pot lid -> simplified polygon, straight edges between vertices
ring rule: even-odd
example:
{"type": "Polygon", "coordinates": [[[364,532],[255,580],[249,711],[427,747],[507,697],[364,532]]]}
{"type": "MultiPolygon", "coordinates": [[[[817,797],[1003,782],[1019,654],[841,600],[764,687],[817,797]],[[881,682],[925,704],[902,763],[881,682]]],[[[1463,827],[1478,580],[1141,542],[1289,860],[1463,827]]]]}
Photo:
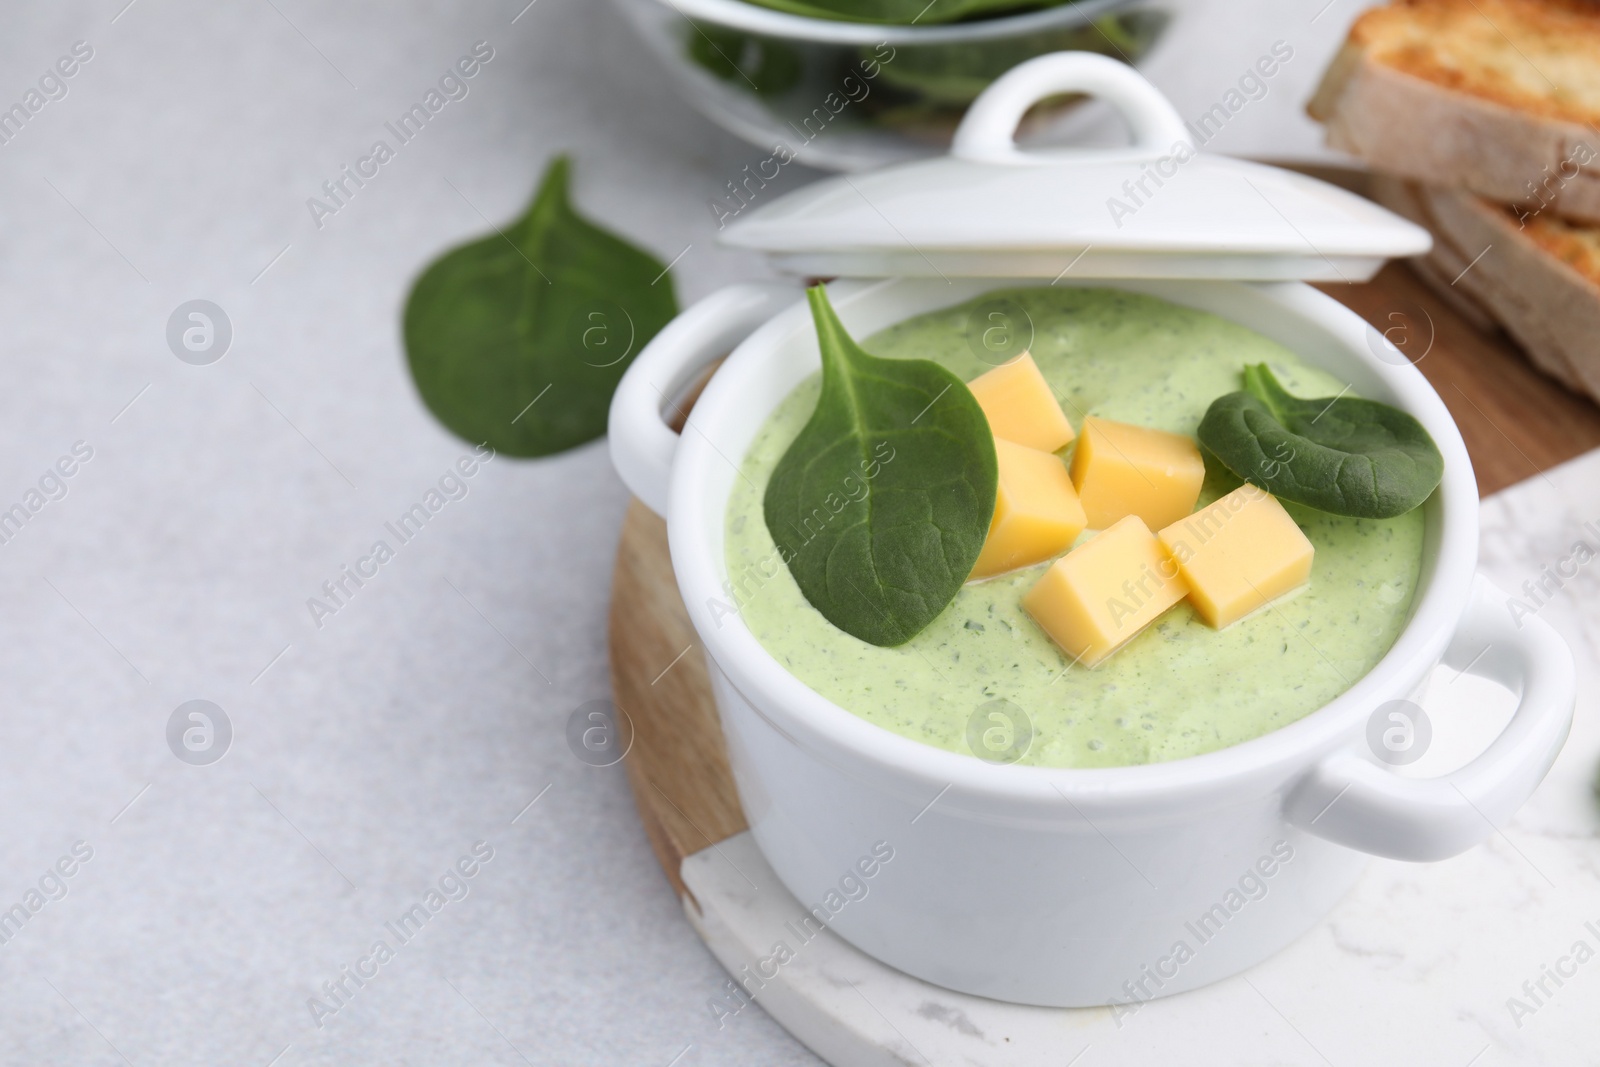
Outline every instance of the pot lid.
{"type": "Polygon", "coordinates": [[[1131,67],[1097,54],[1066,52],[1032,58],[997,80],[972,104],[956,132],[949,155],[860,174],[838,175],[740,213],[720,235],[726,245],[766,252],[782,270],[818,277],[960,276],[1365,281],[1390,257],[1421,255],[1432,246],[1428,232],[1375,204],[1326,182],[1270,166],[1197,151],[1189,129],[1166,98],[1131,67]],[[1131,144],[1117,148],[1027,150],[1013,136],[1026,110],[1042,99],[1064,93],[1087,93],[1118,108],[1131,131],[1131,144]]]}

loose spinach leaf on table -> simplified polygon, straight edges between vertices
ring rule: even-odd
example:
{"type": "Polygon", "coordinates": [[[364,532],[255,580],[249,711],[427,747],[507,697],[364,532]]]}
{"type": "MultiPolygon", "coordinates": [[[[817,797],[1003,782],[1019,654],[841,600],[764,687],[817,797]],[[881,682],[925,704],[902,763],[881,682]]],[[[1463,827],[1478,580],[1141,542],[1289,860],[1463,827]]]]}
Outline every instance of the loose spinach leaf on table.
{"type": "Polygon", "coordinates": [[[569,161],[560,156],[551,163],[527,212],[501,231],[448,252],[428,267],[415,283],[404,311],[403,332],[411,371],[424,402],[446,427],[471,443],[487,443],[507,455],[534,457],[562,451],[604,434],[611,396],[632,358],[676,313],[677,307],[664,263],[575,214],[568,197],[569,161]]]}
{"type": "Polygon", "coordinates": [[[803,594],[832,624],[871,645],[901,645],[927,626],[950,602],[971,573],[987,534],[997,494],[997,467],[992,435],[982,410],[962,380],[930,360],[876,358],[860,348],[841,324],[820,285],[808,291],[822,357],[822,389],[815,411],[775,468],[764,495],[764,521],[803,594]]]}
{"type": "Polygon", "coordinates": [[[749,0],[759,5],[792,14],[833,20],[890,24],[931,24],[1002,15],[1060,5],[1072,0],[936,0],[932,4],[925,0],[749,0]]]}
{"type": "Polygon", "coordinates": [[[1384,403],[1352,397],[1301,399],[1288,394],[1264,363],[1244,369],[1244,390],[1221,396],[1211,404],[1198,428],[1199,441],[1239,477],[1283,499],[1338,515],[1373,518],[1397,517],[1421,504],[1439,484],[1443,471],[1442,455],[1424,427],[1413,416],[1384,403]]]}

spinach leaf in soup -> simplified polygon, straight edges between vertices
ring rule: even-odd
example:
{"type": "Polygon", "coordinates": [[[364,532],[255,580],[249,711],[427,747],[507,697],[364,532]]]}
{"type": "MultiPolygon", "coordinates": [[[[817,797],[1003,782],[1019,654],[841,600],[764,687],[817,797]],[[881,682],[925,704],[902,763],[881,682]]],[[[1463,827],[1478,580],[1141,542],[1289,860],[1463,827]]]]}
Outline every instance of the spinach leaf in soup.
{"type": "Polygon", "coordinates": [[[1199,441],[1236,475],[1278,497],[1333,514],[1365,518],[1391,518],[1408,512],[1425,501],[1442,480],[1443,457],[1424,427],[1411,415],[1387,404],[1349,396],[1315,399],[1296,398],[1285,390],[1264,363],[1245,368],[1242,390],[1221,396],[1210,405],[1198,428],[1199,441]]]}
{"type": "Polygon", "coordinates": [[[676,314],[677,306],[664,263],[581,217],[572,208],[568,193],[569,163],[563,156],[551,163],[527,212],[501,231],[447,252],[421,273],[410,294],[403,315],[403,333],[411,372],[425,404],[448,429],[472,443],[487,443],[500,452],[521,457],[543,456],[569,449],[604,434],[611,396],[634,355],[676,314]]]}
{"type": "Polygon", "coordinates": [[[930,360],[876,358],[860,348],[844,329],[820,285],[808,291],[821,353],[822,387],[815,411],[775,467],[765,491],[763,509],[767,527],[803,595],[832,625],[874,646],[900,646],[926,627],[953,599],[970,574],[986,538],[996,499],[998,479],[993,439],[982,409],[960,378],[930,360]]]}

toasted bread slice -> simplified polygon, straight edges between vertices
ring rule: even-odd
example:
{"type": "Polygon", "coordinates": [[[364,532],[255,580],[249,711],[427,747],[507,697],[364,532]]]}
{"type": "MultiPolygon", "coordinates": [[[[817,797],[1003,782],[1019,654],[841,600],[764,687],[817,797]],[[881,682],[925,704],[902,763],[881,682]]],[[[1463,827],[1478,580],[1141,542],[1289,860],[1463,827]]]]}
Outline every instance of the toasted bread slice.
{"type": "Polygon", "coordinates": [[[1582,220],[1600,221],[1600,5],[1580,0],[1398,0],[1360,15],[1307,108],[1311,116],[1327,124],[1327,143],[1364,159],[1375,168],[1435,184],[1458,185],[1493,200],[1528,205],[1582,220]]]}
{"type": "Polygon", "coordinates": [[[1430,229],[1436,238],[1433,252],[1415,262],[1425,280],[1458,307],[1464,301],[1491,316],[1522,346],[1537,367],[1574,389],[1600,399],[1600,275],[1600,229],[1576,226],[1542,213],[1537,216],[1492,204],[1461,190],[1380,177],[1374,184],[1373,193],[1380,202],[1430,229]]]}

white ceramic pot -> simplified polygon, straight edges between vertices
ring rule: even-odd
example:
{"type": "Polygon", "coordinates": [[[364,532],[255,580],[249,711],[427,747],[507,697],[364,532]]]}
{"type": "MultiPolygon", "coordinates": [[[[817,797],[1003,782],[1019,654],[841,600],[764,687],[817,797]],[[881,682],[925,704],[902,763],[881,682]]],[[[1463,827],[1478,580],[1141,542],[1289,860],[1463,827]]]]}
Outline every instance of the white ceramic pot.
{"type": "MultiPolygon", "coordinates": [[[[806,905],[822,901],[883,841],[894,855],[871,879],[869,900],[841,908],[829,925],[860,949],[912,975],[959,991],[1030,1004],[1076,1006],[1129,1002],[1191,989],[1248,967],[1283,947],[1326,914],[1357,879],[1367,853],[1421,862],[1452,856],[1485,839],[1526,800],[1555,759],[1569,729],[1574,699],[1572,658],[1558,635],[1536,617],[1513,623],[1502,595],[1476,574],[1478,496],[1462,438],[1440,399],[1413,365],[1378,357],[1365,323],[1340,304],[1299,282],[1135,278],[1072,284],[1114,285],[1224,316],[1290,348],[1367,396],[1408,410],[1429,430],[1444,456],[1444,482],[1427,503],[1423,568],[1411,618],[1388,655],[1339,698],[1294,724],[1228,749],[1168,763],[1093,770],[998,765],[931,747],[881,729],[820,696],[778,664],[727,606],[723,532],[730,489],[749,444],[777,404],[820,364],[809,313],[793,287],[748,284],[721,291],[684,312],[639,355],[616,394],[609,427],[613,462],[636,496],[665,516],[678,585],[706,652],[740,797],[756,841],[786,887],[806,905]],[[1375,759],[1366,741],[1367,722],[1384,702],[1417,695],[1439,662],[1499,681],[1519,695],[1517,709],[1498,739],[1466,766],[1438,780],[1401,777],[1375,759]],[[679,435],[662,420],[663,408],[704,366],[730,349],[679,435]]],[[[1006,285],[1049,285],[1048,279],[897,279],[835,282],[829,295],[845,326],[857,337],[1006,285]]]]}

